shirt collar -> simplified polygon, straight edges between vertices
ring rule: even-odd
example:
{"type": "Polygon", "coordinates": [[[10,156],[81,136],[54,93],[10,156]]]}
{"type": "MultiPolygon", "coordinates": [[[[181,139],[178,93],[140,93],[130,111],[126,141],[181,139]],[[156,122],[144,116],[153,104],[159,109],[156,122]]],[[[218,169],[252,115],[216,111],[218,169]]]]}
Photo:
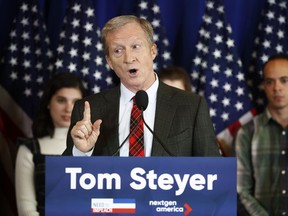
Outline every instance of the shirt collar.
{"type": "MultiPolygon", "coordinates": [[[[156,102],[157,90],[159,86],[159,81],[158,77],[156,73],[154,73],[155,75],[155,81],[146,91],[147,95],[148,93],[148,99],[149,97],[148,103],[154,103],[156,102]]],[[[125,104],[129,103],[132,97],[135,96],[135,93],[134,93],[128,89],[121,83],[120,85],[121,99],[124,103],[125,104]]]]}

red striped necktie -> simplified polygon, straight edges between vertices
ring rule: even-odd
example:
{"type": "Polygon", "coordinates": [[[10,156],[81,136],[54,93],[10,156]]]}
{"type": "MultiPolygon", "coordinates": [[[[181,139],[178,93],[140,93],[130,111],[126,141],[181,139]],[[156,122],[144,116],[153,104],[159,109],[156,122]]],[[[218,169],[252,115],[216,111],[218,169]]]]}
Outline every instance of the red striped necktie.
{"type": "Polygon", "coordinates": [[[131,112],[130,125],[130,132],[131,134],[129,140],[129,156],[143,157],[144,155],[144,139],[143,124],[143,120],[141,116],[141,111],[137,106],[135,100],[135,96],[131,99],[133,99],[133,107],[131,112]]]}

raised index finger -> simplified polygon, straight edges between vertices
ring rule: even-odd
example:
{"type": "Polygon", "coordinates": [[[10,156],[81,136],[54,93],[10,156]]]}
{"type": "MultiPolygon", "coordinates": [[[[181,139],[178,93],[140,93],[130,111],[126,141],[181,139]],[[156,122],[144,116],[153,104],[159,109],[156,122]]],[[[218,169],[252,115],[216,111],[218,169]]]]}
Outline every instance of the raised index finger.
{"type": "Polygon", "coordinates": [[[91,116],[90,105],[88,101],[85,101],[84,107],[83,120],[90,121],[91,121],[91,116]]]}

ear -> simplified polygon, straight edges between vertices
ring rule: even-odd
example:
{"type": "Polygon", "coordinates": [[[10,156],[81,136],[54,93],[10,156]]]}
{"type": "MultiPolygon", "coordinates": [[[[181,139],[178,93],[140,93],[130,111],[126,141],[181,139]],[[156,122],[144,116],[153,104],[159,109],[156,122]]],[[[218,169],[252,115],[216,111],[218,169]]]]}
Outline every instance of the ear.
{"type": "Polygon", "coordinates": [[[153,58],[153,60],[156,58],[157,54],[157,45],[154,43],[151,48],[151,54],[153,58]]]}
{"type": "Polygon", "coordinates": [[[110,57],[107,55],[105,57],[108,64],[111,69],[114,70],[112,65],[110,57]]]}

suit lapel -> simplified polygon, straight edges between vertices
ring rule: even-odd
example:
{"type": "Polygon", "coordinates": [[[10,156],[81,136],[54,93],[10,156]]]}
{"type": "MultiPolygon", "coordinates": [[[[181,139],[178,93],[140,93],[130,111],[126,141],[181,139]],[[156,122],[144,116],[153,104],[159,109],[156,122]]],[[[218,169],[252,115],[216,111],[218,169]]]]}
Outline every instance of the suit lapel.
{"type": "Polygon", "coordinates": [[[107,102],[107,106],[105,108],[105,112],[107,115],[105,118],[106,123],[105,126],[108,132],[105,136],[106,136],[107,144],[106,142],[107,148],[107,155],[112,155],[118,149],[119,145],[119,133],[118,128],[119,122],[118,124],[119,115],[119,111],[120,91],[120,87],[118,87],[111,90],[112,91],[107,91],[107,92],[104,97],[107,102]]]}
{"type": "MultiPolygon", "coordinates": [[[[173,102],[172,100],[173,92],[171,92],[169,88],[164,84],[160,82],[159,83],[159,88],[157,94],[156,110],[154,128],[154,132],[159,138],[163,143],[165,145],[166,144],[168,139],[169,133],[176,108],[176,106],[173,102]]],[[[162,156],[167,155],[167,154],[161,145],[156,139],[154,136],[153,140],[151,156],[162,156]]],[[[169,146],[166,147],[169,149],[169,146]]]]}

